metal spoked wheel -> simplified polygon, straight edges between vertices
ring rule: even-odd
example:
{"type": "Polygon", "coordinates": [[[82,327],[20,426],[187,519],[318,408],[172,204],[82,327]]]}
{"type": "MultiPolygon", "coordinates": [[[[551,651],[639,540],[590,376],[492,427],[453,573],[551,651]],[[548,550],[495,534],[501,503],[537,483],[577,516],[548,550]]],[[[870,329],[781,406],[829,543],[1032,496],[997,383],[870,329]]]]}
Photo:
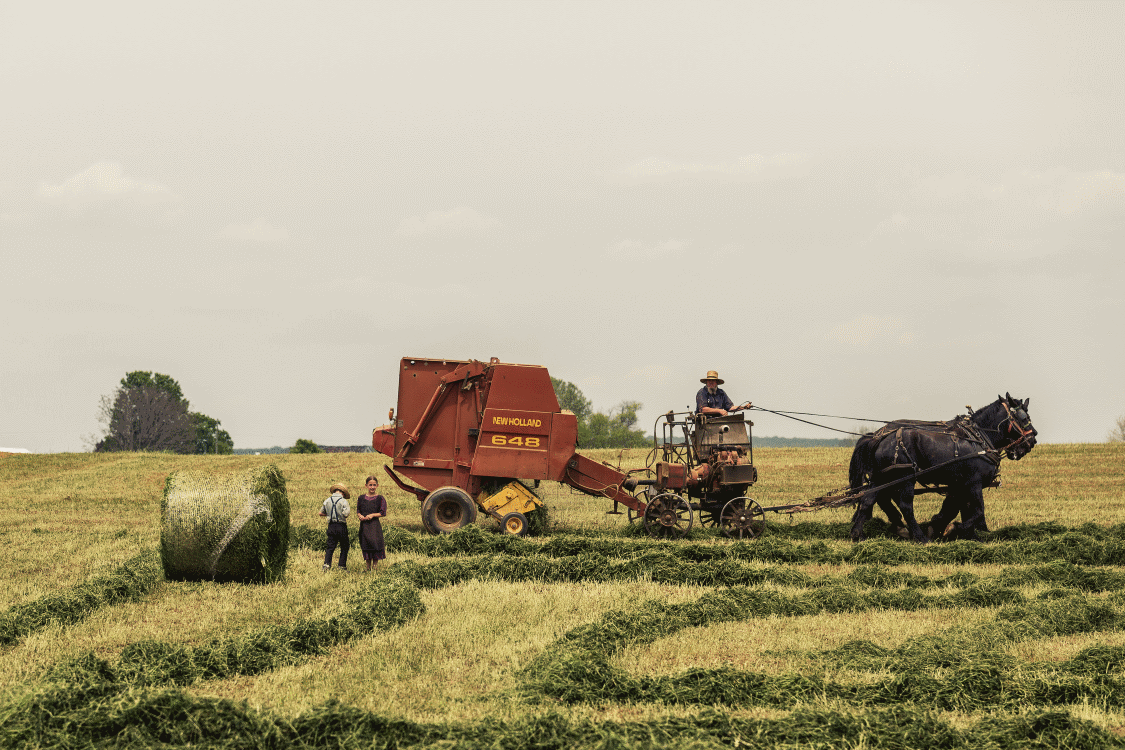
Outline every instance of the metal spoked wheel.
{"type": "Polygon", "coordinates": [[[761,506],[752,499],[743,497],[733,499],[724,506],[721,513],[719,526],[723,534],[729,538],[752,540],[758,538],[765,529],[764,511],[761,506]]]}
{"type": "Polygon", "coordinates": [[[649,502],[644,515],[644,526],[650,537],[669,538],[681,538],[690,531],[693,520],[692,510],[688,502],[674,493],[667,493],[656,496],[649,502]]]}

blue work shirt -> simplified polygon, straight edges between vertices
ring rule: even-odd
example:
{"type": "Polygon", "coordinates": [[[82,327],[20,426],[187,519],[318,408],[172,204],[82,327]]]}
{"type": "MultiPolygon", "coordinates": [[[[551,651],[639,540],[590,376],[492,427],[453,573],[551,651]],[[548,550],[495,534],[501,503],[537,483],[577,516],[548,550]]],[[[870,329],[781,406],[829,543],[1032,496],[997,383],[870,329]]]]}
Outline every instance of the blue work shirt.
{"type": "Polygon", "coordinates": [[[704,407],[709,407],[721,409],[728,411],[735,405],[721,388],[716,388],[715,393],[712,395],[705,386],[697,392],[696,403],[697,405],[696,412],[701,414],[704,407]]]}

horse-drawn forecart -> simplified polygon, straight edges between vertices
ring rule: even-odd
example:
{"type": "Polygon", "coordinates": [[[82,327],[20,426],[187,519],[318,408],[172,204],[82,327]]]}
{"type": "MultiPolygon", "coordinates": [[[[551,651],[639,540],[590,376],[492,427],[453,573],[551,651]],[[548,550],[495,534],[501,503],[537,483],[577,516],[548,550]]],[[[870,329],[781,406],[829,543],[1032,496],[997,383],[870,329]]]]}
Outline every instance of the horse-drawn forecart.
{"type": "Polygon", "coordinates": [[[597,462],[577,452],[576,416],[560,408],[545,367],[490,362],[404,358],[400,363],[398,405],[390,414],[391,422],[373,430],[372,447],[394,460],[385,469],[399,487],[414,494],[420,501],[424,528],[434,533],[447,533],[476,520],[478,510],[497,520],[505,533],[527,534],[544,504],[534,489],[546,479],[614,502],[612,514],[625,505],[630,522],[640,520],[651,537],[679,538],[688,533],[695,522],[717,528],[728,537],[753,540],[765,530],[764,512],[792,513],[855,505],[851,535],[858,542],[876,503],[887,513],[890,522],[919,543],[941,532],[946,538],[971,537],[986,529],[982,489],[998,485],[1000,458],[1018,460],[1034,447],[1036,432],[1027,413],[1028,401],[1005,396],[984,408],[945,422],[891,421],[878,431],[861,436],[850,459],[849,486],[802,503],[764,508],[747,494],[759,476],[753,461],[752,422],[739,413],[716,415],[669,411],[654,425],[654,445],[645,466],[629,470],[597,462]],[[929,491],[946,496],[940,510],[923,529],[913,514],[913,496],[929,491]]]}
{"type": "Polygon", "coordinates": [[[857,542],[864,538],[863,529],[877,503],[900,536],[924,543],[939,533],[944,539],[975,538],[978,531],[988,531],[984,513],[983,488],[998,487],[1001,457],[1019,460],[1035,446],[1037,433],[1027,412],[1030,399],[1018,400],[1008,394],[985,407],[942,423],[896,419],[875,432],[862,435],[854,448],[849,471],[849,486],[803,503],[764,508],[745,494],[758,477],[753,464],[751,429],[753,423],[737,414],[715,417],[687,413],[678,421],[672,412],[657,421],[664,423],[664,439],[656,444],[651,456],[659,456],[654,479],[632,480],[625,485],[644,485],[649,508],[644,515],[645,528],[654,536],[680,536],[691,528],[691,511],[697,511],[702,524],[718,526],[727,537],[754,538],[763,533],[765,512],[792,513],[855,505],[851,536],[857,542]],[[937,493],[946,496],[940,510],[923,528],[912,512],[914,494],[937,493]],[[684,431],[680,442],[669,434],[676,426],[684,431]]]}

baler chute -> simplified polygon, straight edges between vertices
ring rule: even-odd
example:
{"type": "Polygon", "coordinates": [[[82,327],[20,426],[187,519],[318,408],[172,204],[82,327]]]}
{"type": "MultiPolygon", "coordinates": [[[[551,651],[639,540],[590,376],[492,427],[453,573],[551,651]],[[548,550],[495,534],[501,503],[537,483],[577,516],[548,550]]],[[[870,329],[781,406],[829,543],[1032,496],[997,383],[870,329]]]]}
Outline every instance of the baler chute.
{"type": "Polygon", "coordinates": [[[421,503],[423,525],[433,533],[449,532],[473,522],[479,509],[499,521],[505,532],[522,535],[529,530],[528,516],[543,505],[532,489],[542,480],[558,481],[591,495],[605,497],[641,515],[647,504],[627,491],[633,483],[626,474],[577,454],[577,417],[560,408],[546,367],[503,363],[494,358],[487,362],[404,358],[400,364],[397,409],[390,413],[391,422],[373,430],[372,448],[394,459],[386,471],[399,487],[416,495],[421,503]]]}

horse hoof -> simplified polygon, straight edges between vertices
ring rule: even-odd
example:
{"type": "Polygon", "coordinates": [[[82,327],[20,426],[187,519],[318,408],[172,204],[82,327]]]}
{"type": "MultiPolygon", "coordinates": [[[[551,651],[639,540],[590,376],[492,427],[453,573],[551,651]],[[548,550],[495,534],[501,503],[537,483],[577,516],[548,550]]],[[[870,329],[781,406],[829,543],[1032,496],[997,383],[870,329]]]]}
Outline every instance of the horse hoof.
{"type": "Polygon", "coordinates": [[[953,521],[948,524],[943,533],[943,539],[949,540],[955,536],[957,529],[957,522],[953,521]]]}
{"type": "Polygon", "coordinates": [[[894,526],[893,529],[895,534],[902,539],[907,540],[911,538],[911,535],[908,528],[904,526],[894,526]]]}

